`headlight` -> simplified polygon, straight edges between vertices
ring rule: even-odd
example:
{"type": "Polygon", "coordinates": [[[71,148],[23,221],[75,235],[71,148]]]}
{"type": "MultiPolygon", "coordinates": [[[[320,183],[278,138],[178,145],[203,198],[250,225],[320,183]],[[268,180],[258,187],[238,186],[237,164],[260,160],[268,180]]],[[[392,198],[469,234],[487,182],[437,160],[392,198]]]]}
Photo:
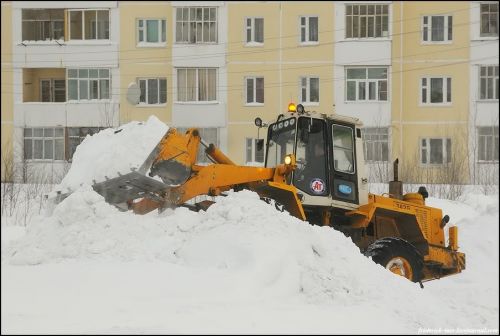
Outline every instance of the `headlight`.
{"type": "Polygon", "coordinates": [[[287,155],[286,157],[285,155],[284,162],[286,165],[290,165],[292,162],[292,157],[289,155],[287,155]]]}

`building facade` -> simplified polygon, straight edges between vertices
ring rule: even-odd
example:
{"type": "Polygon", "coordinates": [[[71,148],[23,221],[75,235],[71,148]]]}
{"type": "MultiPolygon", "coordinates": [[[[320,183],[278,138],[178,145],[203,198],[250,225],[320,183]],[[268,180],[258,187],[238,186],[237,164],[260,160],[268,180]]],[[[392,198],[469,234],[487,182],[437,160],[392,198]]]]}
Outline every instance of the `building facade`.
{"type": "MultiPolygon", "coordinates": [[[[267,129],[256,130],[254,119],[259,116],[268,123],[284,112],[289,102],[302,103],[307,110],[358,117],[364,124],[365,157],[371,182],[391,179],[391,162],[398,157],[405,181],[424,183],[485,183],[498,182],[498,1],[436,2],[363,1],[359,2],[224,2],[100,1],[51,2],[3,1],[2,6],[2,178],[24,180],[42,176],[56,182],[65,174],[76,146],[88,134],[134,120],[145,120],[152,114],[169,125],[182,129],[198,127],[206,140],[216,144],[239,164],[262,164],[265,152],[258,144],[267,129]],[[140,90],[139,104],[131,104],[126,97],[132,86],[140,90]],[[9,161],[17,174],[8,173],[9,161]]],[[[200,153],[199,162],[207,161],[200,153]]]]}

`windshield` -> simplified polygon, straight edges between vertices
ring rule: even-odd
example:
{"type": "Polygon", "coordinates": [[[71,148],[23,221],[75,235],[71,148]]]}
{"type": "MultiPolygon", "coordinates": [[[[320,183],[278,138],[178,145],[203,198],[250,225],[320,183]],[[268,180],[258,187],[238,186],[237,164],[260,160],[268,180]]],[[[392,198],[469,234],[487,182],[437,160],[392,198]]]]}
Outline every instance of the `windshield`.
{"type": "Polygon", "coordinates": [[[328,191],[327,186],[328,186],[326,144],[326,124],[323,120],[304,117],[298,119],[298,134],[296,154],[297,166],[294,172],[294,185],[301,190],[311,195],[318,195],[320,196],[327,195],[328,191]]]}
{"type": "Polygon", "coordinates": [[[286,155],[294,152],[295,134],[296,133],[295,126],[296,128],[295,118],[288,118],[290,119],[283,120],[270,125],[269,130],[269,139],[267,153],[266,167],[274,167],[279,164],[283,163],[284,158],[286,155]]]}

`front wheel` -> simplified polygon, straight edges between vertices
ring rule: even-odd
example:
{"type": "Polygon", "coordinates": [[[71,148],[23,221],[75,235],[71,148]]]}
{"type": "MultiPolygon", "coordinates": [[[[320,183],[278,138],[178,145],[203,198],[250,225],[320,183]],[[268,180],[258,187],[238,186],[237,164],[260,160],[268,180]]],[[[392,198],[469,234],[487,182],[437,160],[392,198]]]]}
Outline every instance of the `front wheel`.
{"type": "Polygon", "coordinates": [[[400,238],[387,237],[377,240],[368,247],[365,252],[365,256],[372,257],[372,260],[394,273],[404,277],[414,282],[419,282],[422,278],[423,262],[423,258],[416,248],[407,241],[400,238]]]}

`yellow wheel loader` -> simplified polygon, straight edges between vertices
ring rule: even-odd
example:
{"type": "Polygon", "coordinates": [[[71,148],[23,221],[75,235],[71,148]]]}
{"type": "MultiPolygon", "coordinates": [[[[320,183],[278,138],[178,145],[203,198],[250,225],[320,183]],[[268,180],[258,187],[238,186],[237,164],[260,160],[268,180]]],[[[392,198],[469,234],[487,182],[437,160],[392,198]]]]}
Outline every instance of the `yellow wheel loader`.
{"type": "Polygon", "coordinates": [[[256,192],[267,202],[273,201],[278,209],[288,211],[291,215],[315,225],[329,226],[349,236],[364,254],[387,269],[414,282],[427,281],[458,273],[465,269],[465,254],[458,252],[457,228],[453,226],[448,227],[448,244],[446,243],[444,230],[449,220],[448,216],[443,217],[442,210],[424,205],[427,191],[422,186],[417,193],[402,194],[402,182],[397,179],[397,159],[394,168],[394,181],[389,182],[389,195],[383,196],[368,193],[361,134],[361,123],[358,119],[336,115],[328,115],[305,111],[303,106],[290,104],[288,113],[279,115],[276,121],[266,126],[259,117],[255,122],[257,127],[267,127],[265,167],[238,166],[212,144],[205,143],[194,127],[182,135],[174,128],[170,128],[142,166],[137,170],[93,185],[94,190],[105,197],[106,201],[124,210],[132,210],[136,213],[141,214],[170,207],[185,206],[195,211],[207,209],[214,201],[207,200],[194,202],[201,195],[218,196],[231,189],[236,190],[248,189],[256,192]],[[208,165],[197,165],[196,161],[199,145],[204,146],[207,157],[213,162],[208,165]]]}

